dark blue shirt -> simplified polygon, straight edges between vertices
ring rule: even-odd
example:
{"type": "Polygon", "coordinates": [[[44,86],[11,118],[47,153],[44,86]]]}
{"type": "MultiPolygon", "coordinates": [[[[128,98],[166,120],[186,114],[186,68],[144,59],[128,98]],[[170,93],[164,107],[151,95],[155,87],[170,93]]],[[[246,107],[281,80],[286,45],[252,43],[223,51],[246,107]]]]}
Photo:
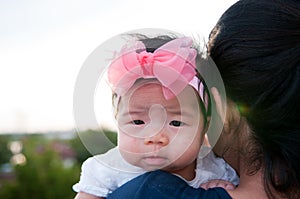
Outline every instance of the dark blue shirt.
{"type": "Polygon", "coordinates": [[[222,188],[214,188],[206,190],[200,188],[196,189],[189,186],[185,181],[180,178],[176,176],[163,171],[157,171],[149,172],[138,177],[128,182],[120,187],[108,196],[107,199],[176,199],[225,199],[231,199],[230,195],[222,188]]]}

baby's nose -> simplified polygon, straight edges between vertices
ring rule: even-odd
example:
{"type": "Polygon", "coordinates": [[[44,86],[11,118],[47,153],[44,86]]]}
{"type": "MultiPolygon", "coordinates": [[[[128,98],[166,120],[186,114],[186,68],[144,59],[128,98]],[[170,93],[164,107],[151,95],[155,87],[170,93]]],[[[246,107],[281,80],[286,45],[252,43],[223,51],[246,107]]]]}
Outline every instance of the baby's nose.
{"type": "Polygon", "coordinates": [[[161,146],[165,146],[169,144],[169,140],[166,134],[165,136],[164,133],[160,132],[162,133],[157,134],[154,136],[145,138],[144,140],[144,144],[149,145],[153,144],[161,146]]]}

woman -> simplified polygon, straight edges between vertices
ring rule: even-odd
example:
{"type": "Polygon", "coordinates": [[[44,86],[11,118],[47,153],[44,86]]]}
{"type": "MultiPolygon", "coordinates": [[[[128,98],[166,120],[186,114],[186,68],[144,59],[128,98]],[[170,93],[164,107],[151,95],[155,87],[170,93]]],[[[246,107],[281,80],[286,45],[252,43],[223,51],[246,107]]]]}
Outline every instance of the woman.
{"type": "MultiPolygon", "coordinates": [[[[240,175],[240,185],[232,191],[219,188],[207,190],[190,188],[180,179],[173,175],[160,171],[145,174],[131,181],[113,193],[109,198],[239,198],[243,199],[250,198],[300,198],[300,51],[300,0],[241,0],[232,6],[224,13],[211,33],[208,48],[208,53],[217,65],[225,85],[227,97],[227,110],[225,121],[225,126],[220,138],[214,148],[214,152],[225,159],[240,175]]],[[[212,88],[212,96],[215,101],[218,110],[222,110],[222,102],[217,89],[212,88]]],[[[220,117],[225,114],[219,111],[220,117]]]]}

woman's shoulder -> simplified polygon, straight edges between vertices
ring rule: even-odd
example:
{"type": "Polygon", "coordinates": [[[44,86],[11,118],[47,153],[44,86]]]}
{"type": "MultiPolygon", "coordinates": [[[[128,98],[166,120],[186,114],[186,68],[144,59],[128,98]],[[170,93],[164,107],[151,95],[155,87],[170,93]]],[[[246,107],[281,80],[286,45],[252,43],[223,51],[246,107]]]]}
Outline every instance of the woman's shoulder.
{"type": "Polygon", "coordinates": [[[141,198],[148,199],[152,198],[169,199],[175,199],[173,198],[182,199],[190,198],[193,199],[231,199],[230,195],[229,195],[225,189],[221,188],[214,188],[207,190],[200,188],[196,189],[189,186],[185,181],[178,177],[169,173],[163,171],[157,170],[158,171],[149,172],[134,179],[128,182],[120,187],[107,197],[107,199],[122,199],[141,198]]]}
{"type": "Polygon", "coordinates": [[[217,188],[212,188],[207,190],[205,193],[206,197],[202,197],[204,198],[215,199],[231,199],[232,197],[230,195],[224,188],[216,187],[217,188]]]}

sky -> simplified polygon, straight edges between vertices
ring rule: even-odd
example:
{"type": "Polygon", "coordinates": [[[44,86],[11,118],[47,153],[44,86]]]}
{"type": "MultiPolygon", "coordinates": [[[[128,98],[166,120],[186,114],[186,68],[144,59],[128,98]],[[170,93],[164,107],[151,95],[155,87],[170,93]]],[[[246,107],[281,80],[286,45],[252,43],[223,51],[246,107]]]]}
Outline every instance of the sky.
{"type": "MultiPolygon", "coordinates": [[[[146,1],[136,0],[90,0],[86,1],[80,0],[46,0],[42,1],[34,0],[23,1],[19,0],[0,0],[0,133],[62,131],[73,129],[76,125],[73,118],[73,92],[77,76],[84,62],[94,49],[112,37],[119,34],[136,29],[149,28],[163,28],[191,36],[199,35],[207,36],[223,12],[237,0],[187,0],[183,1],[159,0],[146,1]]],[[[106,104],[97,118],[100,122],[105,122],[109,126],[114,124],[111,115],[110,96],[100,96],[98,102],[106,104]]]]}

